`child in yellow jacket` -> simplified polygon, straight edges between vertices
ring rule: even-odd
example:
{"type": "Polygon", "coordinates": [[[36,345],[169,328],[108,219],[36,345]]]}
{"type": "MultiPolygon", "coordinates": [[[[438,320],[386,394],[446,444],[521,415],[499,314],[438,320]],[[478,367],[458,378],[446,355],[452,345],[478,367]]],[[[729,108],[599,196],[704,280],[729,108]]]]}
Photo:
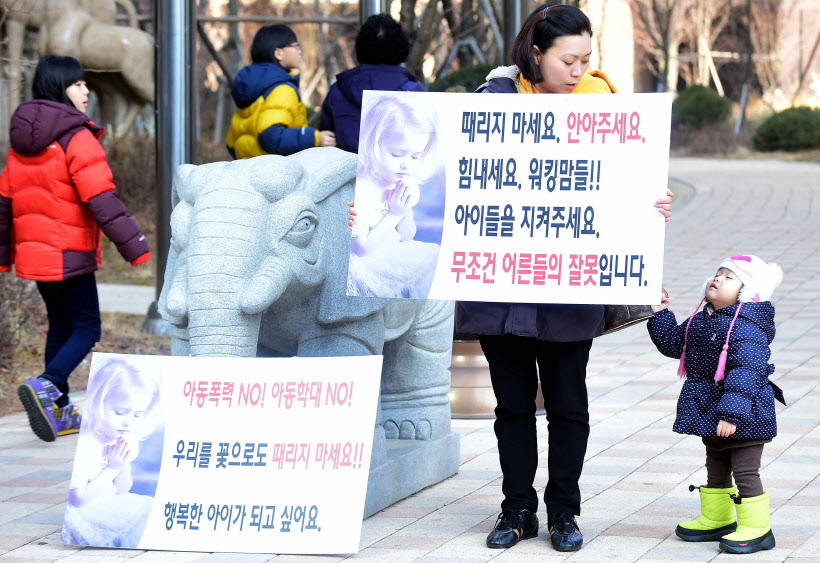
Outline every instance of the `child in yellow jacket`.
{"type": "Polygon", "coordinates": [[[334,133],[330,131],[319,131],[307,125],[305,106],[299,95],[299,74],[292,74],[301,66],[301,48],[292,29],[284,24],[263,26],[255,35],[251,48],[252,64],[243,68],[234,81],[231,94],[237,106],[232,119],[226,142],[228,150],[234,158],[242,159],[267,154],[288,155],[311,147],[326,146],[336,146],[334,133]]]}

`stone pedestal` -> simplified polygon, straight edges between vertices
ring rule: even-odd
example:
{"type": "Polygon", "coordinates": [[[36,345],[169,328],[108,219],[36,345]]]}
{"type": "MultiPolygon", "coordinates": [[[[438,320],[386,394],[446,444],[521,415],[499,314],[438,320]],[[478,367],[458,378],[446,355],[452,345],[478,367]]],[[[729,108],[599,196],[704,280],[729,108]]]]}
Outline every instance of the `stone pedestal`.
{"type": "Polygon", "coordinates": [[[425,488],[443,480],[457,473],[460,462],[460,442],[458,433],[453,432],[439,439],[427,441],[415,440],[387,440],[387,458],[386,462],[372,469],[369,475],[364,513],[363,517],[368,517],[392,504],[425,488]]]}

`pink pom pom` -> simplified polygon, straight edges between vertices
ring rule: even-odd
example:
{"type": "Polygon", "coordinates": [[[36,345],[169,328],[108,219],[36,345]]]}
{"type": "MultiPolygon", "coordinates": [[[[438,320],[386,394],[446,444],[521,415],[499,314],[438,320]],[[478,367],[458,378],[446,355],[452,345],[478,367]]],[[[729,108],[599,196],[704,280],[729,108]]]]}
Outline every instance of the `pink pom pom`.
{"type": "Polygon", "coordinates": [[[678,378],[682,378],[686,376],[685,365],[685,361],[686,345],[684,345],[681,356],[677,372],[678,378]]]}
{"type": "Polygon", "coordinates": [[[724,344],[722,351],[720,355],[717,369],[714,380],[716,383],[724,379],[725,366],[727,361],[728,351],[728,344],[724,344]]]}
{"type": "Polygon", "coordinates": [[[732,320],[723,346],[714,380],[716,383],[724,379],[725,369],[728,353],[728,346],[732,330],[742,306],[742,303],[738,303],[738,305],[732,320]]]}

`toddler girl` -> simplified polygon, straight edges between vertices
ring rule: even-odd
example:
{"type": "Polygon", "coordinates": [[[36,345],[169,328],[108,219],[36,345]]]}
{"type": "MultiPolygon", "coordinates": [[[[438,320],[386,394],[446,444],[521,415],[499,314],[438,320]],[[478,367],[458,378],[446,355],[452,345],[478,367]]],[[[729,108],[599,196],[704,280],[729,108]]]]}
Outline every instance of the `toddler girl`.
{"type": "Polygon", "coordinates": [[[363,117],[356,188],[356,213],[351,215],[352,236],[347,295],[389,297],[426,298],[431,284],[439,249],[439,245],[413,240],[416,232],[413,210],[420,197],[419,185],[429,177],[428,158],[436,143],[435,121],[427,112],[393,97],[384,97],[363,117]]]}
{"type": "Polygon", "coordinates": [[[237,106],[232,119],[226,142],[228,150],[234,158],[244,159],[266,154],[288,155],[312,147],[336,146],[335,135],[332,131],[320,131],[308,126],[305,105],[299,95],[299,75],[295,73],[301,65],[301,48],[292,29],[286,25],[276,24],[261,27],[254,37],[250,52],[252,64],[241,69],[233,83],[231,94],[237,106]]]}
{"type": "Polygon", "coordinates": [[[680,395],[674,432],[701,436],[706,449],[707,484],[699,487],[701,504],[701,513],[696,520],[679,523],[675,534],[685,541],[720,541],[719,548],[730,553],[750,553],[775,547],[775,540],[769,524],[769,496],[763,489],[759,473],[763,445],[776,436],[775,398],[785,404],[782,392],[768,377],[774,372],[774,365],[768,363],[771,353],[769,347],[775,335],[774,308],[769,300],[774,289],[782,281],[782,271],[775,263],[766,263],[756,256],[740,255],[725,259],[703,286],[705,307],[679,326],[668,307],[669,299],[664,297],[660,306],[652,307],[655,314],[648,324],[649,333],[658,350],[666,356],[680,358],[679,376],[687,376],[680,395]]]}
{"type": "Polygon", "coordinates": [[[106,364],[90,378],[85,403],[85,414],[77,447],[62,535],[63,543],[112,547],[137,547],[151,507],[152,497],[128,492],[132,486],[131,463],[139,454],[139,441],[144,439],[153,431],[152,416],[159,404],[159,386],[154,378],[141,374],[136,368],[121,360],[113,360],[106,364]]]}
{"type": "Polygon", "coordinates": [[[76,58],[48,55],[39,60],[32,88],[33,100],[22,103],[10,118],[10,148],[0,180],[0,271],[9,271],[13,264],[18,277],[35,281],[46,306],[49,325],[45,348],[45,370],[38,378],[25,381],[18,389],[18,395],[27,413],[32,430],[41,440],[54,441],[57,436],[78,432],[81,418],[68,397],[68,377],[100,339],[101,323],[94,271],[100,266],[100,229],[114,243],[125,260],[135,266],[149,261],[150,253],[144,236],[119,199],[103,149],[98,140],[105,130],[93,124],[85,114],[89,92],[85,84],[83,67],[76,58]]]}

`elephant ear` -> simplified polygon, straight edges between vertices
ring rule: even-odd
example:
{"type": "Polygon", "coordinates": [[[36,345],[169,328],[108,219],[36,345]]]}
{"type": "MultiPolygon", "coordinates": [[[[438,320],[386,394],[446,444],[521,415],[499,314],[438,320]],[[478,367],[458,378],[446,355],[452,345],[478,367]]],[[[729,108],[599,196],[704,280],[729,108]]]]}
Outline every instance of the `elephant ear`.
{"type": "Polygon", "coordinates": [[[303,166],[293,160],[294,156],[286,157],[275,155],[264,155],[245,161],[250,165],[248,169],[248,180],[253,187],[270,202],[278,201],[299,188],[304,178],[305,172],[303,166]]]}
{"type": "Polygon", "coordinates": [[[350,251],[350,232],[347,226],[348,209],[346,202],[351,201],[353,197],[355,166],[350,167],[351,160],[355,165],[355,155],[350,155],[353,159],[347,158],[331,161],[328,167],[330,171],[325,173],[322,168],[317,168],[316,173],[310,169],[309,184],[305,187],[315,196],[318,206],[320,223],[319,227],[322,238],[322,261],[327,264],[326,278],[320,292],[317,320],[320,324],[331,324],[361,319],[377,313],[385,307],[389,300],[369,297],[347,297],[348,260],[350,251]]]}
{"type": "Polygon", "coordinates": [[[300,164],[308,174],[307,184],[314,202],[321,202],[337,192],[341,187],[351,183],[355,185],[355,181],[357,162],[357,155],[336,148],[325,147],[307,149],[288,158],[300,164]]]}

